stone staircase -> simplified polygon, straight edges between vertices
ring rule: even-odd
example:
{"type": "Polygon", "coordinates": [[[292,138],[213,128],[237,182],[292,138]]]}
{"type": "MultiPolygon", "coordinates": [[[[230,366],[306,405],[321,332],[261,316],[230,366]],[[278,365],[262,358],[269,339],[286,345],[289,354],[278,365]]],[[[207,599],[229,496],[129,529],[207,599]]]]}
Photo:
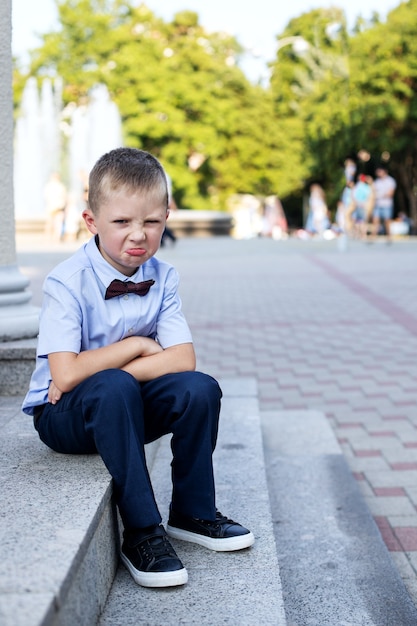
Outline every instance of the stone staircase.
{"type": "MultiPolygon", "coordinates": [[[[178,540],[173,542],[190,575],[187,586],[155,590],[138,587],[117,559],[121,528],[111,498],[111,482],[107,471],[97,456],[67,456],[52,453],[39,440],[29,418],[20,412],[21,398],[0,397],[0,472],[1,494],[0,521],[1,552],[0,571],[0,626],[162,626],[223,624],[233,626],[417,626],[417,613],[372,519],[324,415],[317,411],[284,411],[259,413],[256,382],[252,379],[221,379],[224,395],[218,443],[214,457],[218,509],[246,525],[255,533],[256,543],[251,549],[233,553],[217,553],[178,540]]],[[[162,516],[167,514],[170,497],[170,456],[169,437],[147,447],[147,459],[162,516]]]]}
{"type": "MultiPolygon", "coordinates": [[[[271,624],[282,626],[286,625],[266,480],[256,385],[252,380],[220,380],[224,393],[220,433],[214,461],[217,485],[217,503],[220,510],[251,528],[256,538],[255,546],[249,550],[233,553],[215,553],[195,545],[173,542],[189,572],[189,582],[185,587],[159,590],[138,587],[118,562],[118,522],[111,498],[111,480],[100,459],[95,456],[66,456],[53,453],[40,442],[29,418],[17,411],[14,398],[15,415],[2,426],[0,441],[0,463],[2,494],[0,529],[3,556],[0,568],[0,625],[5,626],[74,626],[146,624],[271,624]]],[[[170,449],[167,437],[147,449],[148,462],[161,514],[167,513],[170,496],[170,449]]]]}

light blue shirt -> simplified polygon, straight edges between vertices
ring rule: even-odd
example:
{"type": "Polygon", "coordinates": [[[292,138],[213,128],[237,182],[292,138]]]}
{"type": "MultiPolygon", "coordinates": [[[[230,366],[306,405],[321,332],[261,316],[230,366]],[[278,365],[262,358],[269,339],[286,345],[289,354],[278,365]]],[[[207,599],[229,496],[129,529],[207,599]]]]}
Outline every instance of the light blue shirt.
{"type": "Polygon", "coordinates": [[[138,268],[133,277],[127,277],[116,270],[101,256],[94,237],[71,257],[59,265],[46,277],[43,288],[43,301],[41,310],[36,362],[36,366],[31,379],[29,389],[22,406],[23,411],[32,416],[34,406],[46,403],[51,376],[47,356],[55,352],[71,352],[75,353],[112,344],[132,335],[150,337],[156,340],[164,349],[174,345],[192,342],[191,332],[181,310],[181,301],[178,294],[179,277],[174,267],[153,257],[138,268]],[[155,282],[147,295],[125,294],[108,300],[104,299],[106,289],[113,279],[137,282],[154,278],[155,282]]]}

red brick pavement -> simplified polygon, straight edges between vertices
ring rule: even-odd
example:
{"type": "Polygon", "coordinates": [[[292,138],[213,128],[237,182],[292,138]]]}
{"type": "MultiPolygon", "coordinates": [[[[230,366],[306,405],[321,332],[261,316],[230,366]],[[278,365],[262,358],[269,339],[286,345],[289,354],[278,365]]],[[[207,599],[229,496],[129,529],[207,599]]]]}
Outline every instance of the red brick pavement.
{"type": "Polygon", "coordinates": [[[327,242],[322,244],[257,240],[244,242],[219,242],[215,255],[205,257],[201,249],[197,260],[191,245],[188,260],[175,250],[169,255],[181,271],[184,307],[193,330],[201,368],[219,377],[249,376],[258,378],[261,410],[320,409],[327,415],[367,503],[412,595],[417,600],[417,295],[417,243],[397,243],[390,247],[380,243],[371,246],[355,243],[344,254],[327,242]]]}

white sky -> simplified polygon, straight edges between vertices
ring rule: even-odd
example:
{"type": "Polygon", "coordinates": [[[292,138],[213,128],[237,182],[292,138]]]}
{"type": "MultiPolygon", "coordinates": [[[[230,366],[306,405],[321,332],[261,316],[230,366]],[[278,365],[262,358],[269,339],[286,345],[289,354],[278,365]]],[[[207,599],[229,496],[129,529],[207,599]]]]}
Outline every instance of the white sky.
{"type": "MultiPolygon", "coordinates": [[[[145,4],[157,15],[169,21],[176,12],[187,9],[198,13],[200,24],[210,31],[224,30],[235,35],[243,46],[257,51],[262,58],[269,60],[274,58],[277,36],[283,31],[289,20],[313,9],[334,6],[344,8],[349,24],[352,25],[358,15],[368,19],[374,11],[378,12],[383,20],[389,11],[399,5],[402,0],[284,0],[278,3],[271,0],[258,0],[248,3],[243,0],[145,0],[145,4]]],[[[57,25],[54,0],[12,0],[13,52],[21,58],[25,58],[25,52],[39,44],[36,34],[49,32],[57,25]]]]}

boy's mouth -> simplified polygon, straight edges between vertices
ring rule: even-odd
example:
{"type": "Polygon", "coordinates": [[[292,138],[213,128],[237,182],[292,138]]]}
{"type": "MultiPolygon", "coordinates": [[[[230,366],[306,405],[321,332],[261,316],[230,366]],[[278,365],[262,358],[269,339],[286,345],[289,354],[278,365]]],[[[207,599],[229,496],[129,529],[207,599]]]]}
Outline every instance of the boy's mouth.
{"type": "Polygon", "coordinates": [[[132,248],[127,250],[126,249],[126,253],[131,256],[135,257],[139,257],[144,255],[145,253],[146,255],[146,250],[142,248],[132,248]]]}

